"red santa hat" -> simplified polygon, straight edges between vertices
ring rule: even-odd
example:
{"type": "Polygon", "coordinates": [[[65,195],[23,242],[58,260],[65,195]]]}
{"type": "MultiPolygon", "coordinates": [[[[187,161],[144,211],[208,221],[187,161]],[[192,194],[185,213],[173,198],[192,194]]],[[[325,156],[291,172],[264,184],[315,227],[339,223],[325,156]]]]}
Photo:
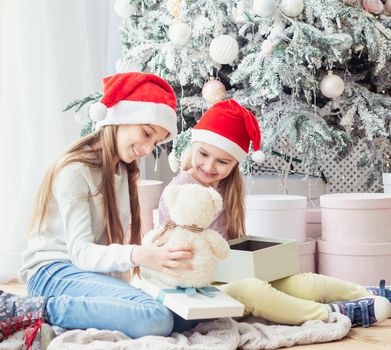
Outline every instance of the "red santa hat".
{"type": "Polygon", "coordinates": [[[253,152],[251,157],[255,162],[260,163],[264,160],[265,156],[260,149],[261,143],[261,136],[260,127],[256,118],[251,112],[243,107],[233,99],[229,99],[224,101],[216,103],[207,111],[203,115],[192,131],[192,142],[200,141],[208,143],[221,149],[230,154],[240,162],[244,161],[250,149],[250,144],[252,143],[253,152]]]}
{"type": "Polygon", "coordinates": [[[100,101],[91,105],[89,112],[90,118],[97,122],[96,127],[98,129],[103,126],[108,125],[135,124],[152,124],[160,126],[168,130],[169,134],[163,142],[168,142],[176,136],[177,132],[176,97],[172,87],[164,80],[156,75],[137,72],[131,72],[116,74],[103,79],[104,88],[103,91],[103,96],[100,101]]]}

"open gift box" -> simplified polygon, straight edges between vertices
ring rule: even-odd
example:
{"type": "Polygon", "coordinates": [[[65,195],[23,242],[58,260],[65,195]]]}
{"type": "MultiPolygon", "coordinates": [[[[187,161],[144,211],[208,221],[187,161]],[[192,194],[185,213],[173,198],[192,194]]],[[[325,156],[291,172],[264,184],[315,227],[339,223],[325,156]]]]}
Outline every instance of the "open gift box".
{"type": "Polygon", "coordinates": [[[226,317],[239,317],[243,315],[244,311],[244,305],[229,296],[213,286],[202,288],[193,295],[186,294],[186,290],[169,286],[155,280],[151,281],[143,278],[140,282],[140,286],[143,291],[164,304],[168,308],[186,320],[215,318],[226,317]]]}
{"type": "Polygon", "coordinates": [[[214,280],[218,282],[231,282],[250,277],[255,277],[265,281],[271,281],[299,273],[299,261],[298,242],[291,240],[287,240],[267,237],[247,236],[246,237],[230,240],[229,243],[231,250],[228,258],[219,262],[218,267],[214,276],[214,280]]]}

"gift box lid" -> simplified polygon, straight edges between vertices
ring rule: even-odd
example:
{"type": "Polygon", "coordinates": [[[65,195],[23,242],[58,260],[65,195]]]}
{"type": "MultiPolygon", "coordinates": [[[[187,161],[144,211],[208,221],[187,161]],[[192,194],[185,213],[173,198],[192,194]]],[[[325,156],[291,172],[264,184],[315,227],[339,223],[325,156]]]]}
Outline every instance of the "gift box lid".
{"type": "Polygon", "coordinates": [[[252,194],[245,197],[246,208],[250,210],[273,210],[296,209],[303,209],[307,207],[307,199],[305,196],[269,194],[252,194]]]}
{"type": "Polygon", "coordinates": [[[168,308],[186,320],[199,319],[205,319],[225,317],[239,317],[243,316],[244,310],[244,305],[238,301],[213,286],[197,289],[197,292],[193,295],[186,294],[186,289],[179,289],[165,284],[159,281],[142,278],[140,281],[140,286],[142,290],[163,304],[168,308]]]}
{"type": "Polygon", "coordinates": [[[391,208],[391,194],[377,193],[336,193],[332,194],[322,195],[320,198],[320,204],[321,208],[348,209],[384,209],[391,208]]]}

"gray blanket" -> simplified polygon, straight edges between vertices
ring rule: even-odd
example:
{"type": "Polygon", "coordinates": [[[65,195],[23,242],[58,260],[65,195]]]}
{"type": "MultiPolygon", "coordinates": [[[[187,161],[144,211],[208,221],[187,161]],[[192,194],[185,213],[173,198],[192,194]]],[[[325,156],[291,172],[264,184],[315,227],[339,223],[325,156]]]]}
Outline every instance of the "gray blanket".
{"type": "Polygon", "coordinates": [[[68,331],[58,336],[50,344],[47,350],[142,350],[146,349],[167,350],[177,350],[181,349],[194,350],[234,350],[239,348],[244,350],[273,349],[284,347],[289,347],[300,344],[309,344],[327,342],[344,338],[349,332],[351,325],[350,319],[340,313],[331,313],[328,322],[318,321],[308,321],[300,326],[293,326],[275,325],[258,318],[248,318],[239,322],[229,318],[220,319],[210,322],[200,323],[189,332],[179,333],[172,333],[170,337],[148,336],[137,339],[132,339],[119,332],[93,329],[68,331]]]}

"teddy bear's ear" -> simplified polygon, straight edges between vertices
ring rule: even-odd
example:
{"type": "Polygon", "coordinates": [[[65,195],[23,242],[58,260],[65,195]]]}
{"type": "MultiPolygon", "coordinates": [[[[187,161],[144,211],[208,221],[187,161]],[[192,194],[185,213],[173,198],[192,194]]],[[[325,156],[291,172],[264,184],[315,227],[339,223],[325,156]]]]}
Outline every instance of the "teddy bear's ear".
{"type": "Polygon", "coordinates": [[[173,204],[174,204],[176,200],[181,186],[184,186],[182,185],[174,185],[174,184],[166,187],[164,191],[163,196],[165,203],[169,209],[173,204]]]}
{"type": "Polygon", "coordinates": [[[222,208],[223,203],[221,195],[214,189],[211,187],[208,188],[209,194],[213,202],[216,212],[220,211],[222,208]]]}

